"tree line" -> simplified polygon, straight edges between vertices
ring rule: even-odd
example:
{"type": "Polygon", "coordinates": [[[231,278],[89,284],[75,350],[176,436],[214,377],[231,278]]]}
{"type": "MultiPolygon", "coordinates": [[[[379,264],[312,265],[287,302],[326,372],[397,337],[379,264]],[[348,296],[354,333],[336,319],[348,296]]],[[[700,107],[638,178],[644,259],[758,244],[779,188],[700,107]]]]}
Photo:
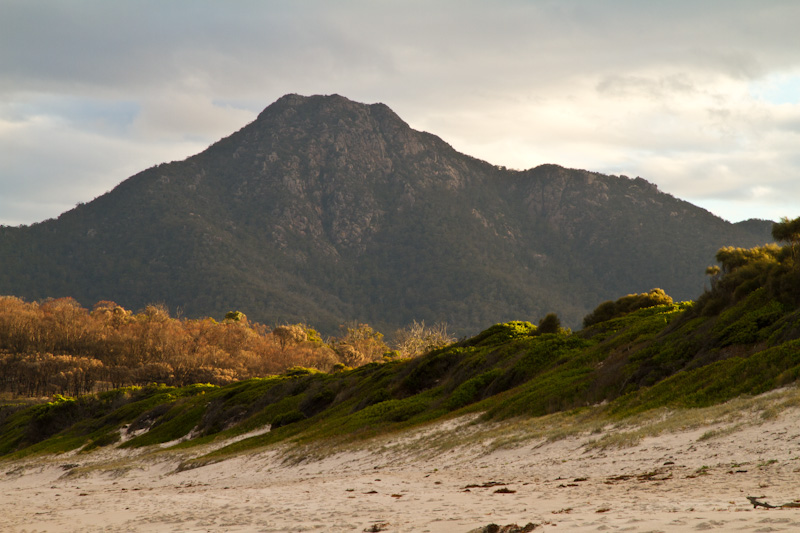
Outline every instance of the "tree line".
{"type": "Polygon", "coordinates": [[[324,340],[315,330],[303,324],[283,325],[272,328],[248,320],[242,312],[228,312],[223,320],[172,318],[163,306],[149,305],[136,314],[110,301],[99,301],[90,311],[71,298],[52,299],[41,302],[28,302],[13,296],[0,296],[0,392],[29,396],[60,394],[75,396],[99,390],[157,382],[178,386],[194,383],[225,384],[244,379],[281,373],[292,367],[309,367],[328,371],[396,358],[417,356],[425,351],[454,342],[443,326],[430,327],[417,323],[395,333],[401,341],[393,351],[383,340],[383,335],[366,324],[353,323],[342,326],[342,335],[324,340]]]}

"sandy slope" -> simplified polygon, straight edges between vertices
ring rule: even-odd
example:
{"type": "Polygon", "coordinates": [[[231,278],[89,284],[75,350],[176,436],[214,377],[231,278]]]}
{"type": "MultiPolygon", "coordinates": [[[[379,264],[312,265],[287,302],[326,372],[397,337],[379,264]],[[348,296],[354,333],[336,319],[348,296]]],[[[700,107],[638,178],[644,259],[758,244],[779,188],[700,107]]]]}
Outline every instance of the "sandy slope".
{"type": "Polygon", "coordinates": [[[175,471],[182,457],[173,452],[125,452],[114,449],[0,464],[0,532],[131,531],[156,532],[189,531],[362,531],[465,532],[489,524],[542,524],[535,531],[800,531],[800,509],[754,509],[745,496],[758,496],[775,505],[800,499],[800,409],[792,407],[773,418],[749,417],[743,428],[711,438],[701,438],[710,428],[703,427],[646,438],[633,447],[598,449],[587,445],[599,435],[578,435],[551,442],[539,439],[511,448],[494,449],[481,440],[441,452],[428,449],[425,443],[470,430],[469,419],[454,420],[402,437],[386,438],[323,458],[288,456],[280,450],[270,450],[187,471],[175,471]]]}

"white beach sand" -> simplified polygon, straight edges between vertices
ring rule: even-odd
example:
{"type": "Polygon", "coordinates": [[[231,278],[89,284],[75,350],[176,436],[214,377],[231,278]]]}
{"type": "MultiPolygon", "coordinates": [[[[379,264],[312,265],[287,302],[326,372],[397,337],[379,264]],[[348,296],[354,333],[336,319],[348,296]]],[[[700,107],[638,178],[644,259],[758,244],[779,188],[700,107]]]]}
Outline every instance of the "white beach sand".
{"type": "Polygon", "coordinates": [[[73,532],[330,531],[465,532],[490,524],[540,524],[535,531],[770,531],[800,531],[800,508],[755,509],[745,497],[756,496],[774,505],[800,500],[800,409],[793,406],[772,417],[743,417],[725,424],[666,433],[644,439],[634,446],[600,449],[587,446],[598,434],[577,435],[554,441],[529,440],[516,447],[494,448],[480,441],[441,452],[424,450],[426,441],[457,432],[460,423],[467,432],[469,419],[455,419],[411,434],[382,438],[321,459],[288,457],[279,449],[272,449],[189,470],[176,471],[182,456],[172,451],[105,449],[89,453],[75,453],[0,464],[0,532],[73,532]],[[718,436],[706,439],[709,429],[718,429],[718,436]]]}

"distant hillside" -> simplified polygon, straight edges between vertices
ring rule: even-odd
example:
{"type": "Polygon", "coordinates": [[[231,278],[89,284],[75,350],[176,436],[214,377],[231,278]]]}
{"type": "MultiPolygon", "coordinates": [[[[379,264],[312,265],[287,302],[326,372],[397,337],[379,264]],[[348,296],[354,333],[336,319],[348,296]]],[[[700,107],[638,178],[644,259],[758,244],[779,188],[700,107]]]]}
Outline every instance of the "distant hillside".
{"type": "Polygon", "coordinates": [[[159,165],[133,176],[108,193],[53,220],[18,228],[0,227],[0,292],[30,299],[71,296],[87,307],[106,299],[135,310],[159,301],[187,317],[221,316],[234,308],[263,323],[306,322],[329,334],[348,319],[366,322],[387,333],[414,320],[445,321],[460,335],[473,333],[492,323],[516,319],[537,320],[552,310],[573,328],[601,301],[659,286],[677,300],[693,298],[703,289],[705,268],[722,245],[753,246],[770,241],[770,222],[760,221],[733,224],[662,192],[646,181],[546,165],[523,171],[507,170],[459,153],[435,135],[413,130],[384,104],[363,105],[339,96],[286,96],[265,109],[254,122],[185,161],[159,165]]]}

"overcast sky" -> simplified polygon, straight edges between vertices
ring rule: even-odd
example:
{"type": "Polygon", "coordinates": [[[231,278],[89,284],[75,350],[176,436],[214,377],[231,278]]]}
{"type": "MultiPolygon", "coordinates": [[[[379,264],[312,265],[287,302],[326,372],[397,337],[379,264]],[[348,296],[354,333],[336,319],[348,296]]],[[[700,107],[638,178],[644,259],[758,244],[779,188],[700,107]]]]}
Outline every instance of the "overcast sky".
{"type": "Polygon", "coordinates": [[[384,102],[415,129],[435,133],[460,151],[498,165],[521,169],[549,163],[607,173],[642,177],[675,196],[701,206],[730,221],[800,215],[800,0],[707,1],[569,0],[338,1],[322,0],[251,1],[155,0],[0,0],[0,225],[26,224],[54,217],[109,190],[137,172],[158,163],[184,159],[252,121],[258,112],[286,93],[342,95],[362,103],[384,102]]]}

